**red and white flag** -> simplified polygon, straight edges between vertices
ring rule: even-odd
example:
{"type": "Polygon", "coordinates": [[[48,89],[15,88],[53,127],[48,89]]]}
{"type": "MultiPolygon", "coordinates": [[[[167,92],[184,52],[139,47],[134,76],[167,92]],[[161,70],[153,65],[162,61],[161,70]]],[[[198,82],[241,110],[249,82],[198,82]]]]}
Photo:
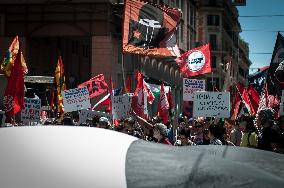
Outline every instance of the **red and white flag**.
{"type": "Polygon", "coordinates": [[[19,112],[21,111],[21,110],[24,106],[24,74],[21,59],[22,61],[20,50],[16,57],[14,64],[13,68],[12,66],[10,77],[9,76],[7,86],[6,88],[3,101],[4,105],[4,109],[6,117],[6,122],[11,122],[11,118],[19,112]]]}
{"type": "Polygon", "coordinates": [[[135,113],[139,116],[146,119],[148,118],[148,114],[146,110],[147,102],[145,99],[144,83],[143,74],[142,75],[139,71],[136,76],[137,81],[137,85],[135,90],[134,95],[132,98],[132,108],[135,113]]]}
{"type": "Polygon", "coordinates": [[[161,85],[161,89],[158,105],[158,116],[162,118],[164,124],[168,122],[169,118],[169,104],[166,93],[164,88],[164,84],[163,81],[161,85]]]}
{"type": "Polygon", "coordinates": [[[86,86],[87,86],[89,92],[90,98],[93,98],[102,94],[108,91],[108,86],[106,82],[105,81],[103,74],[100,74],[83,83],[79,85],[78,84],[78,88],[82,88],[86,86]]]}
{"type": "Polygon", "coordinates": [[[202,46],[201,47],[195,48],[186,52],[176,59],[176,61],[179,66],[182,73],[187,77],[191,77],[212,72],[211,63],[211,51],[210,46],[211,45],[207,44],[202,46]]]}

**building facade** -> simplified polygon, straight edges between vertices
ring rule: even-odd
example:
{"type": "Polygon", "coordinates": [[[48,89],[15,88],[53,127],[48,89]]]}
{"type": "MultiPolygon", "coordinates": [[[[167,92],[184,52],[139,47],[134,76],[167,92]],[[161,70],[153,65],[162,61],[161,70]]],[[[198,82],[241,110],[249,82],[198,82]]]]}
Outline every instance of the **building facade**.
{"type": "MultiPolygon", "coordinates": [[[[125,78],[131,77],[133,92],[135,85],[135,73],[138,69],[144,74],[148,81],[159,84],[162,80],[167,85],[171,86],[175,101],[177,113],[182,111],[182,80],[183,76],[173,58],[156,58],[131,54],[122,54],[123,0],[74,0],[70,1],[24,0],[0,0],[0,58],[2,59],[13,37],[18,34],[29,71],[28,76],[53,76],[58,57],[62,56],[68,88],[72,88],[98,74],[104,74],[107,82],[112,78],[115,87],[123,87],[125,78]]],[[[239,39],[240,25],[238,21],[237,9],[228,0],[218,0],[214,1],[204,0],[151,0],[155,3],[178,8],[183,12],[178,32],[178,44],[182,52],[206,43],[210,42],[212,46],[212,61],[215,73],[199,77],[207,80],[207,89],[212,89],[212,83],[220,89],[224,80],[224,64],[229,56],[233,56],[235,79],[242,79],[245,83],[250,63],[248,57],[248,45],[243,41],[239,39]]],[[[149,108],[151,115],[156,113],[156,103],[149,108]]],[[[1,90],[3,96],[5,78],[1,76],[1,90]]],[[[100,99],[94,99],[93,103],[100,99]]]]}
{"type": "Polygon", "coordinates": [[[251,63],[249,59],[249,51],[248,44],[240,38],[241,27],[238,18],[238,11],[236,7],[231,0],[202,0],[198,2],[197,27],[197,43],[202,44],[211,43],[212,54],[211,61],[212,61],[213,73],[203,76],[206,80],[207,90],[222,90],[222,86],[223,87],[226,69],[226,64],[230,61],[232,61],[232,68],[231,70],[234,83],[240,82],[246,85],[247,83],[247,78],[249,70],[251,63]]]}

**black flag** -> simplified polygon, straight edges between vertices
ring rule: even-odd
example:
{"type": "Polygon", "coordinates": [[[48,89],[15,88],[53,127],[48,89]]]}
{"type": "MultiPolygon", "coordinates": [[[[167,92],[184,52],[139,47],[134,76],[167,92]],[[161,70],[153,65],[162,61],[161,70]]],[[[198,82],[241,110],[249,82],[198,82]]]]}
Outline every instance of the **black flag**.
{"type": "Polygon", "coordinates": [[[278,32],[277,38],[274,49],[270,65],[268,72],[267,79],[268,89],[268,93],[269,95],[273,95],[280,94],[282,89],[284,89],[280,86],[283,85],[284,79],[284,68],[283,70],[284,62],[284,37],[278,32]]]}

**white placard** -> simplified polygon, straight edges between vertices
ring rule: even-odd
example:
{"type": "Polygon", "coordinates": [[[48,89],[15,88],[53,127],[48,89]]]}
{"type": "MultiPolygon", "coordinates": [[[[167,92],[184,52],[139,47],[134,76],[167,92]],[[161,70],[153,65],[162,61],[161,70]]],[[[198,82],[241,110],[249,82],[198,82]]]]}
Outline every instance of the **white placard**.
{"type": "Polygon", "coordinates": [[[41,100],[40,99],[30,98],[26,98],[25,96],[24,101],[24,109],[22,109],[21,114],[21,119],[24,123],[35,122],[39,122],[40,120],[41,102],[41,100]]]}
{"type": "Polygon", "coordinates": [[[5,124],[5,112],[0,110],[0,127],[3,127],[5,124]]]}
{"type": "Polygon", "coordinates": [[[82,87],[84,88],[77,88],[66,90],[62,92],[63,99],[64,111],[67,112],[77,111],[79,110],[91,108],[91,106],[89,94],[87,87],[82,87]]]}
{"type": "Polygon", "coordinates": [[[193,117],[211,117],[226,118],[230,117],[230,93],[228,92],[195,92],[194,94],[193,113],[193,117]]]}
{"type": "Polygon", "coordinates": [[[123,119],[129,117],[129,113],[131,108],[132,97],[128,95],[124,95],[120,96],[113,96],[112,101],[112,110],[113,118],[116,119],[123,119]]]}
{"type": "Polygon", "coordinates": [[[111,122],[112,118],[110,114],[98,111],[95,111],[84,109],[80,111],[79,115],[79,119],[78,124],[80,125],[82,123],[87,122],[85,121],[89,118],[92,118],[96,116],[103,117],[104,117],[108,118],[111,122]]]}
{"type": "Polygon", "coordinates": [[[194,92],[199,91],[205,91],[205,80],[190,79],[184,78],[183,79],[183,101],[193,101],[194,99],[194,92]]]}
{"type": "Polygon", "coordinates": [[[284,115],[284,90],[282,90],[281,102],[280,105],[279,114],[280,116],[284,115]]]}

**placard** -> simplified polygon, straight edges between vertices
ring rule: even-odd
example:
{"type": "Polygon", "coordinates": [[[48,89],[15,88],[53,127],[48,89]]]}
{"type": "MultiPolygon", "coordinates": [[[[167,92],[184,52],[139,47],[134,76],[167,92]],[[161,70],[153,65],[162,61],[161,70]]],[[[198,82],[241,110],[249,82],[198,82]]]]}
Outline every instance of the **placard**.
{"type": "Polygon", "coordinates": [[[281,102],[280,105],[279,114],[280,116],[284,115],[284,90],[282,90],[281,102]]]}
{"type": "Polygon", "coordinates": [[[113,96],[112,101],[112,110],[113,118],[116,119],[123,119],[129,117],[129,113],[131,108],[132,97],[126,94],[127,95],[117,96],[113,96]]]}
{"type": "Polygon", "coordinates": [[[40,99],[30,98],[26,98],[25,96],[24,101],[24,107],[21,112],[21,119],[24,123],[35,122],[39,122],[40,120],[41,101],[40,99]]]}
{"type": "Polygon", "coordinates": [[[82,87],[84,88],[77,88],[66,90],[62,92],[63,99],[64,111],[67,112],[77,111],[79,110],[91,108],[91,106],[89,94],[87,87],[82,87]]]}
{"type": "Polygon", "coordinates": [[[5,112],[0,110],[0,127],[3,127],[5,124],[5,112]]]}
{"type": "Polygon", "coordinates": [[[191,79],[183,78],[183,101],[193,101],[194,99],[194,92],[199,91],[205,91],[205,80],[191,79]]]}
{"type": "Polygon", "coordinates": [[[96,116],[102,117],[106,117],[107,118],[111,121],[112,119],[111,114],[106,113],[98,111],[95,111],[84,109],[80,111],[79,114],[79,118],[78,125],[80,125],[82,123],[87,122],[85,121],[89,118],[92,118],[96,116]]]}
{"type": "Polygon", "coordinates": [[[228,92],[196,92],[194,93],[193,112],[193,117],[211,117],[226,118],[230,117],[230,93],[228,92]]]}

